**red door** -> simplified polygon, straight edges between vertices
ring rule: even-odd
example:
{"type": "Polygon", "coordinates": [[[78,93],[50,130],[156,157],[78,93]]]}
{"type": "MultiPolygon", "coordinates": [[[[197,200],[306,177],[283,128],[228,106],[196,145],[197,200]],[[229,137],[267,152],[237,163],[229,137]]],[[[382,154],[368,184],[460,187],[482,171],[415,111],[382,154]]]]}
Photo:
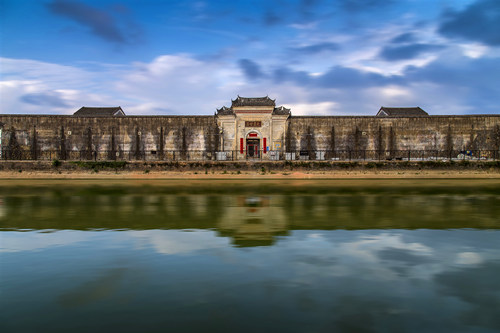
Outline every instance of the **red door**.
{"type": "Polygon", "coordinates": [[[258,139],[247,139],[247,146],[246,144],[247,152],[247,157],[252,158],[258,158],[259,156],[260,140],[258,139]]]}

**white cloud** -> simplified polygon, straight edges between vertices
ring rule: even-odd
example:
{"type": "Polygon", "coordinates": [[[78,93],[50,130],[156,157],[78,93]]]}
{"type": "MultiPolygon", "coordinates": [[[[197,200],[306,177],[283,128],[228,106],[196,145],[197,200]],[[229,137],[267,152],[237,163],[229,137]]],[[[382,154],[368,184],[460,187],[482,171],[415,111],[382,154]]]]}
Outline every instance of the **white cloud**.
{"type": "Polygon", "coordinates": [[[81,106],[106,106],[121,105],[127,114],[164,114],[168,113],[183,114],[213,114],[216,108],[226,103],[247,85],[238,68],[224,63],[200,61],[188,55],[162,55],[149,63],[134,63],[128,68],[102,64],[96,70],[87,70],[73,66],[64,66],[31,60],[1,58],[2,83],[0,81],[0,106],[3,113],[71,114],[81,106]],[[57,96],[62,105],[37,105],[23,101],[23,96],[34,93],[40,98],[44,96],[57,96]]]}
{"type": "Polygon", "coordinates": [[[394,86],[388,86],[380,88],[379,89],[380,93],[384,96],[388,98],[405,98],[413,96],[409,90],[402,87],[394,86]]]}
{"type": "Polygon", "coordinates": [[[474,265],[479,264],[483,262],[483,259],[479,253],[473,252],[462,252],[457,254],[456,263],[462,265],[474,265]]]}
{"type": "Polygon", "coordinates": [[[294,115],[330,115],[335,114],[338,110],[338,104],[334,102],[321,102],[319,103],[312,103],[296,104],[292,104],[293,112],[294,115]]]}
{"type": "Polygon", "coordinates": [[[318,22],[311,22],[307,23],[302,23],[304,24],[298,23],[294,23],[289,25],[289,27],[299,30],[312,30],[316,28],[318,24],[318,22]]]}
{"type": "Polygon", "coordinates": [[[39,230],[35,231],[30,231],[22,232],[14,231],[10,232],[6,231],[2,231],[1,240],[0,252],[11,252],[34,251],[38,251],[52,247],[73,245],[76,243],[88,241],[97,234],[94,232],[85,232],[70,230],[60,230],[52,232],[50,230],[42,231],[39,230]]]}
{"type": "Polygon", "coordinates": [[[394,85],[390,85],[386,86],[369,88],[366,90],[365,97],[368,100],[372,101],[373,105],[374,113],[377,106],[418,106],[419,104],[417,100],[413,94],[413,90],[408,88],[394,85]]]}
{"type": "Polygon", "coordinates": [[[431,279],[434,275],[448,269],[447,265],[443,265],[440,261],[446,261],[449,253],[436,253],[435,249],[420,242],[407,242],[401,233],[377,231],[373,233],[365,231],[336,231],[331,234],[327,232],[316,233],[316,231],[307,238],[288,238],[284,244],[288,258],[281,254],[280,261],[293,260],[299,259],[300,263],[295,272],[295,281],[302,283],[314,283],[319,276],[339,277],[344,276],[367,276],[380,281],[400,280],[399,272],[393,266],[408,266],[409,275],[421,279],[431,279]],[[403,261],[407,258],[411,260],[421,260],[418,265],[408,265],[403,261]],[[380,257],[386,251],[395,254],[395,259],[380,257]],[[402,261],[398,261],[398,254],[401,254],[402,261]],[[324,236],[334,236],[334,239],[324,236]]]}
{"type": "Polygon", "coordinates": [[[229,241],[227,238],[223,238],[215,237],[215,231],[197,230],[189,232],[178,230],[146,230],[144,231],[138,231],[128,232],[129,235],[137,239],[136,247],[143,248],[145,245],[152,246],[158,253],[167,255],[182,254],[187,254],[198,251],[222,248],[227,248],[229,241]]]}
{"type": "Polygon", "coordinates": [[[55,64],[32,60],[0,58],[2,82],[0,80],[0,108],[3,113],[65,114],[71,114],[83,105],[111,105],[113,100],[104,88],[110,85],[101,78],[112,76],[102,72],[93,72],[76,67],[55,64]],[[35,97],[34,102],[27,102],[26,95],[35,97]],[[45,103],[36,104],[36,100],[42,101],[48,97],[52,97],[45,103]]]}
{"type": "MultiPolygon", "coordinates": [[[[149,62],[135,62],[127,66],[112,64],[80,64],[76,66],[60,65],[32,60],[0,58],[0,68],[2,80],[0,84],[0,109],[2,113],[71,114],[82,106],[121,106],[127,114],[192,115],[211,115],[221,106],[230,104],[230,100],[238,95],[245,96],[269,96],[276,99],[278,104],[290,107],[293,115],[373,115],[380,105],[407,106],[419,105],[432,114],[461,114],[473,112],[482,105],[471,97],[471,86],[464,87],[464,81],[436,83],[423,78],[407,83],[403,75],[408,67],[424,67],[439,55],[431,54],[415,59],[390,63],[377,60],[375,56],[380,49],[380,45],[374,45],[371,40],[355,51],[341,51],[323,59],[312,67],[301,61],[284,64],[276,59],[256,60],[265,75],[257,80],[249,80],[242,72],[237,61],[224,58],[202,60],[189,54],[162,55],[149,62]],[[321,83],[324,75],[329,75],[332,67],[352,70],[354,84],[343,86],[339,82],[332,87],[321,83]],[[272,73],[272,69],[286,66],[291,74],[279,82],[272,73]],[[304,82],[300,82],[299,70],[305,71],[304,82]],[[379,75],[386,76],[388,84],[384,84],[379,75]],[[457,94],[458,89],[468,89],[457,94]],[[357,71],[362,72],[356,80],[357,71]],[[389,77],[395,74],[402,76],[389,77]]],[[[465,47],[470,57],[475,57],[487,51],[481,45],[471,44],[465,47]]],[[[396,35],[395,30],[377,38],[383,40],[396,35]]],[[[360,40],[346,41],[350,49],[359,44],[360,40]]],[[[446,56],[457,53],[450,50],[446,56]]]]}
{"type": "Polygon", "coordinates": [[[486,54],[489,50],[489,49],[490,48],[483,44],[477,43],[471,43],[467,44],[462,44],[458,45],[460,46],[462,50],[464,55],[470,58],[476,59],[481,57],[486,54]]]}
{"type": "Polygon", "coordinates": [[[244,80],[239,70],[236,66],[225,63],[201,61],[195,59],[188,55],[167,55],[156,58],[152,63],[135,63],[130,70],[118,79],[115,85],[115,91],[136,103],[130,107],[140,110],[144,113],[147,106],[151,105],[178,114],[213,114],[216,108],[222,106],[221,102],[226,103],[233,96],[237,94],[238,86],[244,85],[244,80]]]}

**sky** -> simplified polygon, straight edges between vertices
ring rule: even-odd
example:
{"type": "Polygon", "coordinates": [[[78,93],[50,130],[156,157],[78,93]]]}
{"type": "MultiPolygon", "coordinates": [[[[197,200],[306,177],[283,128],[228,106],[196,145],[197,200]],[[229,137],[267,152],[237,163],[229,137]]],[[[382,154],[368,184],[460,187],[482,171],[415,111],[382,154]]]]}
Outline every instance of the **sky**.
{"type": "Polygon", "coordinates": [[[71,114],[82,106],[121,106],[127,115],[210,115],[223,106],[229,106],[237,96],[250,97],[268,96],[292,110],[292,115],[375,115],[381,106],[419,106],[432,115],[463,114],[500,114],[500,1],[496,0],[262,0],[247,1],[73,0],[0,0],[0,114],[71,114]]]}

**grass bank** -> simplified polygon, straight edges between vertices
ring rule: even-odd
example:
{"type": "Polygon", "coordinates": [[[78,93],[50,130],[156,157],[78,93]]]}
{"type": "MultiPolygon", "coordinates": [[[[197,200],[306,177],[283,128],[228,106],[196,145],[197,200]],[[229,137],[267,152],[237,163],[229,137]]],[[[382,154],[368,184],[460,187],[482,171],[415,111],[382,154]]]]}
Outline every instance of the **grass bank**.
{"type": "Polygon", "coordinates": [[[411,170],[495,170],[500,171],[500,161],[472,161],[468,160],[456,161],[379,161],[352,161],[348,162],[340,161],[247,161],[240,162],[228,161],[194,161],[190,162],[168,161],[135,161],[131,162],[123,161],[66,161],[55,160],[51,161],[0,161],[0,171],[81,171],[90,170],[96,172],[104,170],[123,171],[189,171],[204,172],[215,171],[221,172],[253,171],[265,173],[270,172],[301,171],[371,171],[375,170],[384,171],[411,170]]]}
{"type": "Polygon", "coordinates": [[[480,194],[500,195],[500,178],[490,179],[393,179],[389,178],[383,179],[272,179],[210,179],[205,179],[63,179],[0,179],[0,195],[31,195],[39,193],[52,192],[59,195],[76,195],[88,193],[103,194],[138,194],[171,193],[204,194],[208,193],[239,194],[304,193],[319,194],[323,193],[352,194],[360,193],[369,194],[445,194],[476,195],[480,194]]]}

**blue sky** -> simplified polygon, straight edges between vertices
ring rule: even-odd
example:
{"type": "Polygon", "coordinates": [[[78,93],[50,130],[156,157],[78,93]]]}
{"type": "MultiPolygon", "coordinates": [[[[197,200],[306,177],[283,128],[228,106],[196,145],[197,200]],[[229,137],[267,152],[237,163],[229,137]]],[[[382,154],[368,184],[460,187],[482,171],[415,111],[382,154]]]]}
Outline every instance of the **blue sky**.
{"type": "Polygon", "coordinates": [[[292,108],[293,115],[374,115],[380,106],[420,106],[431,114],[475,114],[500,113],[500,0],[343,0],[251,1],[69,0],[0,0],[0,113],[71,114],[82,106],[121,106],[127,114],[213,114],[216,108],[226,105],[237,96],[271,96],[279,104],[292,108]]]}

